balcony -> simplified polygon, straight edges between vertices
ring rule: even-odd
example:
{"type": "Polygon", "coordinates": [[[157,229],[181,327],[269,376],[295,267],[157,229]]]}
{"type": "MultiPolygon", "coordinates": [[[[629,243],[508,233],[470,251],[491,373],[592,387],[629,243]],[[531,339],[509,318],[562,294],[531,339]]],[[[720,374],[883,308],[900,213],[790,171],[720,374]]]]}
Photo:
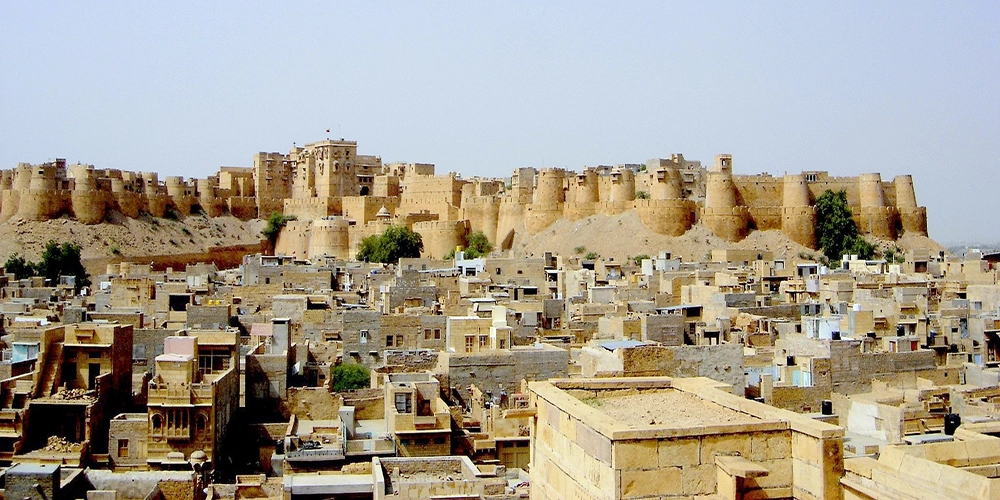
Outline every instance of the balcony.
{"type": "Polygon", "coordinates": [[[149,404],[174,405],[210,404],[212,400],[212,384],[171,384],[150,382],[149,389],[148,400],[149,404]]]}

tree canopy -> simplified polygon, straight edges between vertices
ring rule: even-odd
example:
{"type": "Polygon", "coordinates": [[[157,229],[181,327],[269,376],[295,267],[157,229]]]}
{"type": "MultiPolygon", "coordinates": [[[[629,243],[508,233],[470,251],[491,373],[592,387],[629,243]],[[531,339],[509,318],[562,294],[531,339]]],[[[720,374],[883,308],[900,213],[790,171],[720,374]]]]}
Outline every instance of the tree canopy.
{"type": "Polygon", "coordinates": [[[273,247],[281,230],[288,222],[297,219],[292,215],[288,216],[276,211],[269,216],[266,227],[260,233],[266,237],[273,247]]]}
{"type": "Polygon", "coordinates": [[[832,261],[840,261],[843,255],[856,255],[866,260],[874,255],[874,246],[860,236],[857,225],[854,221],[847,201],[846,192],[842,190],[836,192],[828,190],[817,198],[815,206],[817,211],[817,217],[816,234],[818,243],[826,257],[832,261]]]}
{"type": "Polygon", "coordinates": [[[49,280],[53,285],[58,284],[60,276],[75,276],[77,289],[91,285],[90,276],[82,264],[81,253],[81,247],[75,243],[65,242],[61,244],[51,239],[46,245],[40,262],[36,263],[27,260],[21,255],[16,253],[10,256],[4,266],[5,272],[14,274],[18,280],[32,276],[42,276],[49,280]]]}
{"type": "MultiPolygon", "coordinates": [[[[486,235],[481,231],[474,231],[466,237],[466,247],[463,252],[466,259],[473,259],[488,256],[493,249],[493,245],[489,241],[486,235]]],[[[455,251],[453,250],[443,258],[452,259],[455,255],[455,251]]]]}
{"type": "Polygon", "coordinates": [[[370,372],[365,366],[360,364],[351,363],[349,364],[341,364],[335,367],[332,372],[332,391],[336,392],[340,392],[361,389],[370,387],[370,372]]]}
{"type": "Polygon", "coordinates": [[[379,235],[373,235],[363,239],[356,257],[359,261],[386,263],[397,263],[400,258],[408,258],[419,257],[423,247],[422,237],[405,226],[394,225],[389,227],[386,231],[379,235]]]}
{"type": "Polygon", "coordinates": [[[15,275],[18,280],[33,276],[35,275],[35,264],[26,260],[23,256],[18,253],[13,253],[8,259],[4,265],[4,269],[6,273],[15,275]]]}

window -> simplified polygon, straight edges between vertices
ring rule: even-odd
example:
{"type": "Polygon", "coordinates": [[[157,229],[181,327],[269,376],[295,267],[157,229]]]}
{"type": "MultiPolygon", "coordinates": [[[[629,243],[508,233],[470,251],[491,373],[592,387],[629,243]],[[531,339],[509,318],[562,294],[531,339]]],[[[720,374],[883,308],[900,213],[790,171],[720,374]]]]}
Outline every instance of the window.
{"type": "Polygon", "coordinates": [[[393,336],[391,335],[386,335],[386,347],[392,347],[393,345],[393,336]]]}
{"type": "Polygon", "coordinates": [[[163,421],[161,415],[157,414],[151,415],[151,427],[154,434],[160,434],[162,427],[162,423],[163,421]]]}
{"type": "Polygon", "coordinates": [[[434,339],[436,340],[440,340],[441,338],[441,333],[440,329],[436,329],[438,328],[434,329],[434,339]]]}
{"type": "Polygon", "coordinates": [[[479,338],[479,346],[482,350],[482,348],[486,348],[488,345],[488,336],[484,335],[480,335],[479,338]]]}
{"type": "Polygon", "coordinates": [[[367,344],[368,340],[368,330],[360,330],[359,335],[361,345],[362,344],[367,344]]]}
{"type": "Polygon", "coordinates": [[[404,344],[402,335],[396,335],[396,337],[395,341],[396,347],[402,348],[404,344]]]}
{"type": "Polygon", "coordinates": [[[505,339],[499,339],[499,349],[501,349],[501,350],[506,348],[506,343],[505,339]]]}
{"type": "Polygon", "coordinates": [[[118,453],[119,458],[127,457],[129,453],[129,439],[117,439],[118,453]]]}
{"type": "Polygon", "coordinates": [[[424,339],[426,340],[430,340],[431,338],[431,329],[424,329],[424,339]]]}
{"type": "Polygon", "coordinates": [[[407,393],[396,393],[395,396],[395,406],[397,413],[412,413],[412,403],[411,394],[407,393]]]}
{"type": "Polygon", "coordinates": [[[473,352],[473,350],[475,343],[475,337],[470,335],[465,337],[465,351],[468,352],[473,352]]]}
{"type": "Polygon", "coordinates": [[[199,413],[196,418],[196,431],[200,434],[204,433],[207,428],[207,416],[203,413],[199,413]]]}

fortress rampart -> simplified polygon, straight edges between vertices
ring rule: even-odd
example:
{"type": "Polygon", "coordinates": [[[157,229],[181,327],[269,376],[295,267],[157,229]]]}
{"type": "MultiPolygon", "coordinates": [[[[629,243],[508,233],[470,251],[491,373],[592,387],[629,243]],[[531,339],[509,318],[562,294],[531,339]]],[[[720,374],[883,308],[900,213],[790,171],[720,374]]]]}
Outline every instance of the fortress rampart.
{"type": "Polygon", "coordinates": [[[679,237],[700,222],[724,240],[738,241],[754,230],[780,230],[796,243],[815,248],[816,199],[827,190],[844,191],[860,232],[890,241],[905,233],[927,235],[927,208],[918,206],[912,177],[905,174],[884,182],[879,173],[866,173],[853,177],[833,177],[821,170],[782,175],[734,175],[732,155],[718,155],[709,169],[678,154],[637,165],[587,167],[578,172],[561,168],[517,168],[508,179],[461,178],[458,174],[434,175],[434,165],[411,163],[382,164],[379,156],[359,155],[354,141],[328,140],[292,148],[288,154],[260,152],[253,156],[253,167],[221,167],[216,174],[193,180],[171,175],[161,181],[158,173],[97,169],[90,165],[69,165],[62,159],[38,165],[22,163],[10,170],[0,170],[0,222],[12,219],[43,220],[70,215],[85,224],[102,223],[115,211],[127,216],[205,213],[210,218],[228,214],[242,219],[265,218],[274,211],[297,217],[278,238],[277,252],[351,257],[361,239],[394,224],[402,224],[424,234],[425,255],[439,257],[462,245],[470,231],[482,231],[498,250],[510,248],[517,233],[538,234],[562,219],[577,220],[596,215],[617,215],[634,210],[643,224],[656,233],[679,237]]]}

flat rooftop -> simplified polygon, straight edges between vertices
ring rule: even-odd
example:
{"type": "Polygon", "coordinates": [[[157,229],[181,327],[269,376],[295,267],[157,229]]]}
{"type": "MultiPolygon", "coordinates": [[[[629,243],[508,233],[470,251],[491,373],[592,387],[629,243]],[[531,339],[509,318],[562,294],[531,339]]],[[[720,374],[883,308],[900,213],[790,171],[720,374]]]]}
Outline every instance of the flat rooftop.
{"type": "Polygon", "coordinates": [[[657,389],[648,391],[626,390],[598,392],[596,396],[576,395],[581,401],[613,418],[622,424],[632,428],[639,428],[651,426],[691,426],[737,424],[761,422],[760,418],[740,412],[684,392],[672,389],[657,389]]]}
{"type": "Polygon", "coordinates": [[[632,377],[582,379],[555,379],[543,382],[529,382],[529,390],[537,397],[538,419],[562,421],[560,415],[570,414],[571,420],[612,440],[658,439],[792,429],[824,439],[843,436],[843,429],[788,411],[779,409],[732,394],[728,385],[705,378],[632,377]]]}

